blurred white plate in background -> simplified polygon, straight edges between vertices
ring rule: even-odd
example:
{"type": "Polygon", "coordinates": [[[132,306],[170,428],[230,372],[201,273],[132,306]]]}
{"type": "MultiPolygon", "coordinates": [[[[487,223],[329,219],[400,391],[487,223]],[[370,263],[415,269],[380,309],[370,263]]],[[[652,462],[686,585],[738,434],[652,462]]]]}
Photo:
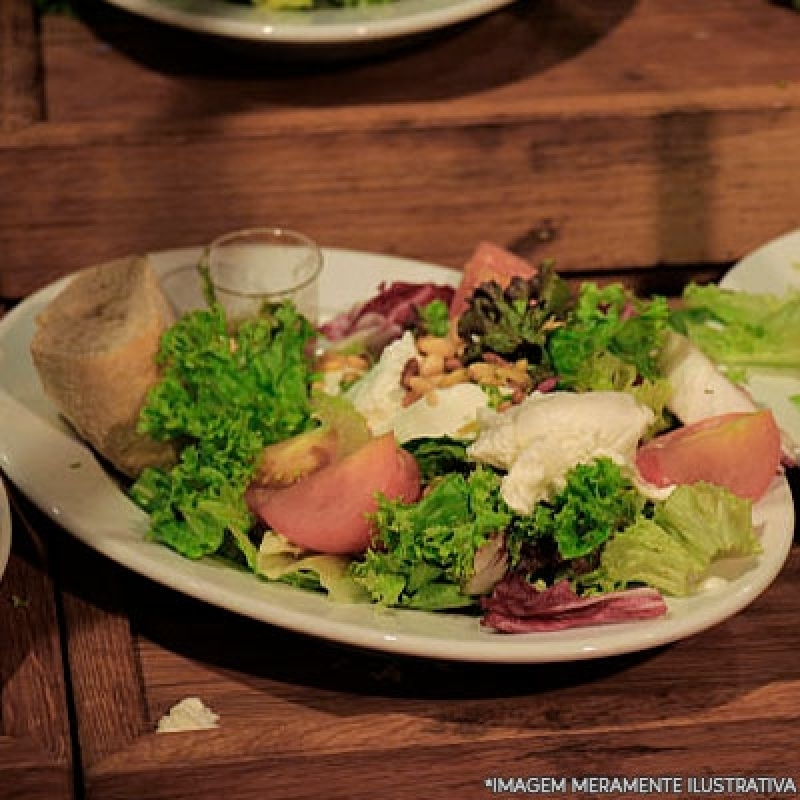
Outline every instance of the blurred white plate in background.
{"type": "MultiPolygon", "coordinates": [[[[782,295],[792,289],[800,291],[800,229],[775,239],[740,260],[719,282],[723,288],[759,293],[782,295]]],[[[781,429],[786,432],[794,444],[794,457],[800,460],[800,409],[791,402],[791,397],[800,395],[800,377],[773,374],[755,369],[748,369],[747,387],[756,402],[771,409],[781,429]]]]}
{"type": "Polygon", "coordinates": [[[223,0],[107,0],[110,4],[152,20],[195,32],[252,42],[302,45],[349,44],[378,41],[425,33],[472,19],[510,4],[515,0],[393,0],[370,6],[317,10],[273,11],[223,0]]]}

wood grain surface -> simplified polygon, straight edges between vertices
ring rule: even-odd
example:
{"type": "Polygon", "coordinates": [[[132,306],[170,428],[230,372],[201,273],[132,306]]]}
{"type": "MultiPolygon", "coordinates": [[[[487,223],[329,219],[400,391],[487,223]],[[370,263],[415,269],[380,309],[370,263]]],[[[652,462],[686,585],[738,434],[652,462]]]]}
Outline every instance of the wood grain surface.
{"type": "Polygon", "coordinates": [[[58,554],[58,575],[62,585],[86,799],[91,800],[215,798],[355,798],[488,797],[485,780],[492,777],[619,775],[778,776],[800,779],[796,732],[800,716],[800,674],[796,654],[800,645],[800,549],[796,548],[775,584],[747,610],[711,630],[669,646],[624,657],[561,665],[478,665],[390,656],[324,642],[236,616],[168,590],[108,562],[40,519],[58,554]],[[195,695],[221,716],[218,729],[156,735],[157,722],[175,703],[195,695]]]}
{"type": "Polygon", "coordinates": [[[477,240],[489,238],[532,258],[554,256],[564,270],[685,269],[699,263],[723,266],[779,233],[799,226],[800,52],[796,46],[800,16],[765,0],[677,4],[669,0],[522,0],[506,10],[401,49],[345,63],[315,63],[307,52],[279,58],[270,50],[234,52],[226,45],[149,23],[92,0],[75,0],[80,19],[48,15],[41,22],[41,55],[44,77],[44,121],[0,135],[0,296],[19,297],[64,272],[126,253],[200,244],[227,230],[272,222],[305,230],[324,245],[400,254],[454,266],[462,264],[477,240]]]}
{"type": "Polygon", "coordinates": [[[0,799],[5,800],[65,800],[73,797],[72,753],[64,666],[58,620],[58,602],[49,569],[49,555],[42,534],[32,526],[24,510],[27,505],[11,492],[13,516],[13,552],[0,586],[0,799]]]}
{"type": "Polygon", "coordinates": [[[0,134],[10,133],[42,120],[44,116],[44,92],[40,44],[33,3],[28,0],[4,0],[0,5],[0,134]]]}

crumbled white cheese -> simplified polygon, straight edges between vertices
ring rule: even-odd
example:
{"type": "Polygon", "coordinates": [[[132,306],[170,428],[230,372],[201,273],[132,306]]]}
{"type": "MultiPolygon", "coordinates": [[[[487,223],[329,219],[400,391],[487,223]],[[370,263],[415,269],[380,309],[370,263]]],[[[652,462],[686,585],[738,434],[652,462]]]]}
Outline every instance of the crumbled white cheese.
{"type": "Polygon", "coordinates": [[[488,396],[477,384],[464,383],[434,391],[431,398],[424,396],[405,408],[399,409],[390,425],[399,443],[422,437],[458,436],[463,434],[463,430],[475,422],[479,411],[488,407],[488,396]]]}
{"type": "Polygon", "coordinates": [[[209,708],[197,697],[187,697],[172,707],[169,712],[160,719],[157,726],[157,733],[179,732],[210,729],[218,726],[219,716],[209,708]]]}
{"type": "Polygon", "coordinates": [[[756,410],[756,406],[748,394],[722,374],[708,357],[686,338],[678,334],[671,333],[661,358],[665,375],[673,389],[668,408],[686,425],[711,417],[730,412],[751,412],[756,410]]]}
{"type": "Polygon", "coordinates": [[[630,394],[614,392],[590,392],[582,394],[567,392],[533,393],[517,406],[503,413],[484,413],[479,417],[480,433],[468,452],[471,457],[508,471],[501,484],[501,493],[511,508],[522,513],[530,513],[537,502],[563,487],[565,474],[574,466],[604,456],[624,465],[632,465],[638,443],[654,419],[653,411],[639,404],[630,394]]]}
{"type": "Polygon", "coordinates": [[[346,395],[353,403],[357,410],[363,414],[372,433],[377,436],[390,432],[394,418],[401,409],[405,390],[400,382],[408,360],[420,357],[412,333],[408,330],[402,337],[385,348],[378,363],[362,378],[347,391],[346,395]]]}

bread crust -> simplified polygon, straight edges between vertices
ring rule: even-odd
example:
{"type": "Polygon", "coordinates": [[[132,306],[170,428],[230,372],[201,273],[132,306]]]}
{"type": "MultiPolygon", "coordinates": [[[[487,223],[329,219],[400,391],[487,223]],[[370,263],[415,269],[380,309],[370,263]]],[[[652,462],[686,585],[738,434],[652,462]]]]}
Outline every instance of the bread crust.
{"type": "Polygon", "coordinates": [[[37,328],[31,343],[31,354],[45,393],[74,428],[99,454],[128,476],[135,477],[147,466],[166,466],[174,462],[176,454],[172,444],[158,442],[136,431],[139,414],[148,392],[161,377],[155,359],[161,335],[174,321],[175,315],[147,258],[132,256],[80,271],[36,319],[37,328]]]}

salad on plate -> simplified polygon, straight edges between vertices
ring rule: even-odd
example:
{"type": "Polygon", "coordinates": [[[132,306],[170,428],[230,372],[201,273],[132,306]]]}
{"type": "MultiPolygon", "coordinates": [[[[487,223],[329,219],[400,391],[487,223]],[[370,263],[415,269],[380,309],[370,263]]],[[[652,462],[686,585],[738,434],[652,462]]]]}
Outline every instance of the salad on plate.
{"type": "Polygon", "coordinates": [[[768,409],[760,408],[694,343],[699,325],[710,324],[713,304],[728,297],[720,288],[702,313],[690,302],[674,311],[664,297],[638,298],[620,284],[569,286],[549,261],[535,266],[494,245],[483,243],[467,263],[459,287],[396,282],[316,328],[289,303],[266,307],[259,317],[233,327],[219,303],[183,315],[162,335],[156,360],[161,373],[139,414],[139,433],[174,446],[174,464],[146,467],[129,488],[132,499],[150,515],[149,537],[192,559],[214,557],[265,580],[288,583],[298,590],[327,593],[331,601],[474,615],[487,632],[528,633],[659,617],[668,613],[665,597],[686,597],[707,588],[710,565],[722,559],[757,555],[761,547],[751,511],[794,452],[768,409]]]}

